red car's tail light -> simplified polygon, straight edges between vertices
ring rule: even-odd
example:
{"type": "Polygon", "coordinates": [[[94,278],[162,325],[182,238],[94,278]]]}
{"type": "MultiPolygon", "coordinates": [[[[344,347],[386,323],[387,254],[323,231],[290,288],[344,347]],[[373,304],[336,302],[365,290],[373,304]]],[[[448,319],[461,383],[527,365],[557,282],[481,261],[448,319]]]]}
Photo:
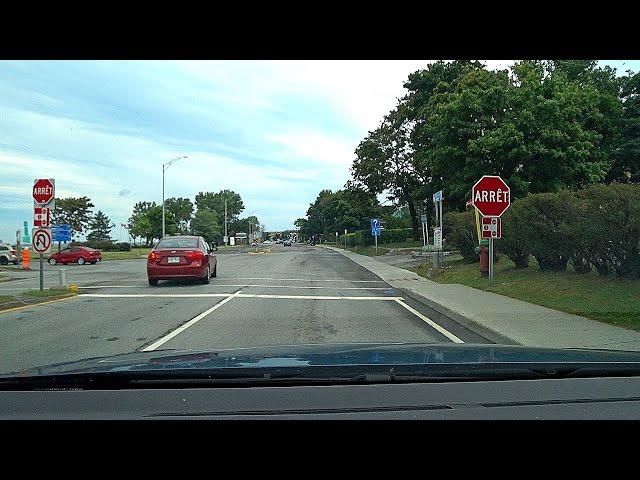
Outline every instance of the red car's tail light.
{"type": "Polygon", "coordinates": [[[153,251],[149,253],[148,257],[148,261],[150,261],[155,262],[159,260],[160,256],[158,252],[153,251]]]}
{"type": "Polygon", "coordinates": [[[187,261],[191,263],[191,262],[199,260],[201,261],[204,260],[204,256],[203,252],[202,252],[198,250],[194,251],[189,251],[185,252],[185,257],[187,261]]]}

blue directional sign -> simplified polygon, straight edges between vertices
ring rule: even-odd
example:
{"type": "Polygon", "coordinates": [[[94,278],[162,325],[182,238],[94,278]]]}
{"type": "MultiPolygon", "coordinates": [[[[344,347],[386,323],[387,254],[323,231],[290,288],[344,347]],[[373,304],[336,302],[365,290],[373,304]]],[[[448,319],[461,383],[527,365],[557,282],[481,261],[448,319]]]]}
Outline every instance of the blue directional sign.
{"type": "Polygon", "coordinates": [[[57,241],[66,242],[71,241],[71,230],[70,225],[66,224],[59,224],[57,225],[52,225],[53,241],[57,241]]]}
{"type": "Polygon", "coordinates": [[[22,242],[26,244],[30,244],[31,243],[31,239],[29,233],[30,229],[29,231],[28,221],[24,221],[23,223],[24,227],[22,239],[22,242]]]}
{"type": "Polygon", "coordinates": [[[433,194],[433,203],[438,202],[442,200],[442,190],[439,191],[433,194]]]}
{"type": "Polygon", "coordinates": [[[380,234],[380,219],[376,218],[372,218],[371,221],[371,232],[372,236],[379,236],[380,234]]]}

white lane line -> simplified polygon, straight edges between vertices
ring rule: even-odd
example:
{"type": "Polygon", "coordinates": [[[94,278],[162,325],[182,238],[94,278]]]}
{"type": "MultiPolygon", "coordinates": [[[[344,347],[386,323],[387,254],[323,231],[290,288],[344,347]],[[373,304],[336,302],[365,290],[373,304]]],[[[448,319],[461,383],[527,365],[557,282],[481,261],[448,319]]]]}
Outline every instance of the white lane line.
{"type": "Polygon", "coordinates": [[[299,281],[322,282],[339,282],[362,283],[386,283],[381,280],[352,280],[341,278],[343,279],[327,279],[295,278],[276,278],[254,277],[232,277],[231,280],[261,280],[284,281],[299,281]]]}
{"type": "Polygon", "coordinates": [[[92,294],[88,293],[86,294],[81,294],[80,297],[108,298],[141,298],[148,297],[171,298],[196,298],[219,297],[227,297],[234,294],[230,293],[217,293],[205,294],[92,294]]]}
{"type": "Polygon", "coordinates": [[[146,298],[150,297],[167,298],[196,298],[219,297],[257,298],[274,299],[311,300],[346,300],[391,301],[403,300],[403,297],[383,296],[334,296],[312,295],[281,295],[259,294],[220,293],[204,294],[181,294],[178,293],[174,294],[81,294],[80,297],[105,298],[146,298]]]}
{"type": "MultiPolygon", "coordinates": [[[[218,283],[216,284],[210,284],[209,287],[249,287],[272,288],[308,289],[318,289],[341,290],[388,290],[393,287],[343,287],[321,286],[307,286],[285,285],[274,285],[252,284],[226,284],[218,283]]],[[[103,285],[105,286],[80,286],[79,289],[97,289],[120,288],[141,288],[148,289],[149,287],[145,285],[117,286],[103,285]]]]}
{"type": "Polygon", "coordinates": [[[364,296],[332,296],[310,295],[280,295],[258,294],[238,294],[238,298],[253,298],[276,299],[285,299],[308,300],[350,300],[383,301],[393,301],[402,300],[402,297],[364,296]]]}
{"type": "Polygon", "coordinates": [[[145,352],[152,351],[156,349],[202,319],[234,298],[242,291],[238,289],[238,291],[230,295],[226,298],[207,310],[198,315],[189,321],[150,345],[146,347],[141,351],[145,352]]]}
{"type": "Polygon", "coordinates": [[[451,340],[455,343],[464,343],[462,340],[439,325],[434,322],[430,319],[421,313],[411,307],[402,301],[402,298],[395,301],[403,307],[418,317],[429,325],[436,330],[451,340]]]}

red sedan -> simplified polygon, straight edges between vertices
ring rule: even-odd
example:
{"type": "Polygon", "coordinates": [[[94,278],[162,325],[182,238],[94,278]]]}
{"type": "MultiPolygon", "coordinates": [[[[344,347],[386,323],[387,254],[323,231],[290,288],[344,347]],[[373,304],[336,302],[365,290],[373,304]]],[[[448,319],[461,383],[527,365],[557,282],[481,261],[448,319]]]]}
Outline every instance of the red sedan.
{"type": "Polygon", "coordinates": [[[159,280],[183,278],[196,278],[201,280],[203,284],[209,283],[209,277],[217,277],[217,259],[214,252],[218,248],[213,248],[200,236],[173,236],[163,238],[148,255],[147,268],[148,281],[150,286],[157,286],[159,280]]]}
{"type": "Polygon", "coordinates": [[[77,263],[80,265],[87,263],[95,264],[101,260],[101,254],[100,250],[81,246],[73,246],[60,250],[62,251],[50,255],[48,261],[51,265],[55,265],[58,263],[65,265],[69,263],[77,263]]]}

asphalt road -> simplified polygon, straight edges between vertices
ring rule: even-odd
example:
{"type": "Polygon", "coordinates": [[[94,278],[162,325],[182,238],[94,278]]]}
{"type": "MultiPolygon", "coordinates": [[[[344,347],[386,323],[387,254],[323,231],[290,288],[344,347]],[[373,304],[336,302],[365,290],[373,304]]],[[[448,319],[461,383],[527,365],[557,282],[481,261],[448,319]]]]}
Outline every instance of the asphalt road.
{"type": "MultiPolygon", "coordinates": [[[[66,265],[67,281],[79,284],[81,295],[74,298],[8,312],[0,313],[0,373],[86,358],[132,352],[166,349],[215,349],[275,345],[357,342],[446,342],[485,343],[489,342],[414,300],[406,298],[379,278],[338,253],[321,248],[295,244],[292,248],[273,244],[270,253],[253,254],[244,249],[218,254],[218,275],[207,286],[188,281],[164,281],[157,287],[147,286],[145,260],[108,261],[95,265],[66,265]]],[[[10,273],[14,280],[0,284],[0,288],[37,288],[38,271],[10,273]]],[[[45,286],[57,286],[57,267],[46,266],[45,286]]]]}

